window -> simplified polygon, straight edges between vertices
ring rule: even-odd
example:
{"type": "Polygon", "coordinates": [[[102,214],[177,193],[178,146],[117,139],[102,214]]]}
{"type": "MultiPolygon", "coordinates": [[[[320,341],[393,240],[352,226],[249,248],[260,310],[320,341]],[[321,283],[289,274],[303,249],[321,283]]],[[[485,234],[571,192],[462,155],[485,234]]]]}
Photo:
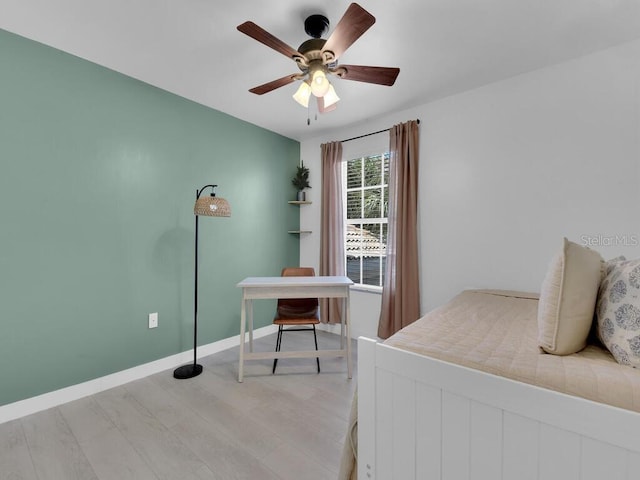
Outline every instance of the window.
{"type": "Polygon", "coordinates": [[[382,288],[384,278],[387,232],[389,154],[386,152],[347,160],[343,167],[343,185],[345,185],[345,256],[347,276],[356,284],[382,288]]]}

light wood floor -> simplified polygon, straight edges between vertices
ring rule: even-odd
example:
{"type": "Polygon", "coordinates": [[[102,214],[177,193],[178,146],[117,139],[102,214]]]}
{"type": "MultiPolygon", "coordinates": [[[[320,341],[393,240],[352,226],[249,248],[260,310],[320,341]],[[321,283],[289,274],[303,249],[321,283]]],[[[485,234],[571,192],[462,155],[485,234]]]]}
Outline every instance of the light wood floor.
{"type": "MultiPolygon", "coordinates": [[[[244,384],[237,383],[238,347],[202,359],[204,373],[191,380],[174,380],[170,370],[39,413],[0,425],[0,479],[72,480],[109,479],[179,479],[324,480],[337,478],[352,397],[356,384],[356,374],[352,380],[347,380],[345,359],[320,359],[322,374],[316,374],[315,359],[280,359],[276,375],[271,375],[271,361],[246,361],[244,384]]],[[[313,336],[306,332],[290,332],[283,338],[283,349],[313,348],[313,336]]],[[[325,332],[318,332],[320,348],[337,348],[339,337],[325,332]]],[[[275,345],[275,334],[255,341],[255,350],[271,350],[275,345]]]]}

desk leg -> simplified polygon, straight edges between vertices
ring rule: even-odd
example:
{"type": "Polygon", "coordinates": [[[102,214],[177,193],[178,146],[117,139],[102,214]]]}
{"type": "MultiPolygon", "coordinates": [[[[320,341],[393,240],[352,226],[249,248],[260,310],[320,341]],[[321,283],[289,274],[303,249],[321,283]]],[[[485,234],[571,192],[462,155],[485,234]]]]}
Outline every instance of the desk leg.
{"type": "Polygon", "coordinates": [[[241,314],[240,337],[239,362],[238,382],[243,382],[243,369],[244,355],[245,333],[246,311],[246,301],[243,295],[241,307],[241,314]]]}
{"type": "Polygon", "coordinates": [[[253,300],[249,300],[248,311],[248,323],[249,343],[249,352],[253,352],[253,300]]]}
{"type": "Polygon", "coordinates": [[[346,321],[346,346],[347,360],[348,378],[351,379],[352,377],[352,366],[351,343],[351,334],[350,327],[351,323],[350,316],[350,312],[349,289],[347,289],[347,295],[344,300],[344,305],[346,321]]]}

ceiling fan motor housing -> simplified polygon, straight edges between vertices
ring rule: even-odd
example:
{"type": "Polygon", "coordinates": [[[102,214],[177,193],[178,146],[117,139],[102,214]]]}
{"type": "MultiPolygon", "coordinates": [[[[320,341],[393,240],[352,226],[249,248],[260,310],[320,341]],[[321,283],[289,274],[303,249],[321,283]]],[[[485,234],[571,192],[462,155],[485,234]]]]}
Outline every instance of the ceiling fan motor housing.
{"type": "Polygon", "coordinates": [[[297,51],[301,54],[309,57],[309,59],[316,59],[313,57],[321,58],[321,54],[314,54],[314,52],[321,52],[326,42],[326,40],[319,38],[315,38],[304,41],[299,47],[297,51]]]}

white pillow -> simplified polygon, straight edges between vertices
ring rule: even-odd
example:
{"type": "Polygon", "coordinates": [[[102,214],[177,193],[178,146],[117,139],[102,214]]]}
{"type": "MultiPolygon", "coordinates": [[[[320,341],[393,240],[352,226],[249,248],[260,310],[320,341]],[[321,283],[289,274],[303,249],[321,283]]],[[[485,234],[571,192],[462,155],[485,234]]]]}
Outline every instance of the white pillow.
{"type": "Polygon", "coordinates": [[[598,290],[601,278],[602,258],[598,252],[569,241],[564,237],[562,250],[553,258],[541,287],[541,292],[538,308],[538,344],[545,352],[560,355],[567,355],[579,351],[585,347],[593,319],[598,290]]]}
{"type": "Polygon", "coordinates": [[[618,363],[640,368],[640,260],[635,260],[618,262],[610,271],[601,285],[596,312],[597,320],[598,336],[602,342],[612,354],[618,363]]]}

